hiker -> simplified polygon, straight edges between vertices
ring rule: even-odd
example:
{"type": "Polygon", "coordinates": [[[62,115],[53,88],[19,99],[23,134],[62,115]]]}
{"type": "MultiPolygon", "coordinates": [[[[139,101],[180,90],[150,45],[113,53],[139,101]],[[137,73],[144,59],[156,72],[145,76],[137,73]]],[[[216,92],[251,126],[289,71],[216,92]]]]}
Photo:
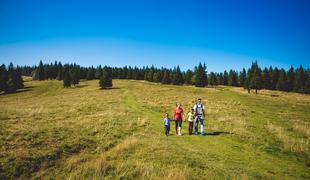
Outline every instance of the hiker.
{"type": "Polygon", "coordinates": [[[181,104],[177,103],[176,106],[174,113],[175,122],[175,126],[176,134],[180,136],[181,134],[182,136],[181,132],[182,122],[183,110],[181,106],[181,104]]]}
{"type": "Polygon", "coordinates": [[[165,117],[163,121],[164,123],[165,135],[168,136],[169,135],[170,127],[170,119],[168,113],[167,114],[166,112],[165,117]]]}
{"type": "Polygon", "coordinates": [[[192,135],[193,130],[194,118],[195,116],[194,109],[192,108],[187,115],[188,125],[189,136],[190,135],[192,135]]]}
{"type": "Polygon", "coordinates": [[[204,107],[201,101],[201,97],[200,99],[199,97],[196,103],[193,108],[195,112],[195,124],[194,122],[195,130],[195,134],[198,135],[198,125],[200,121],[200,131],[201,135],[204,135],[204,120],[205,114],[204,107]]]}

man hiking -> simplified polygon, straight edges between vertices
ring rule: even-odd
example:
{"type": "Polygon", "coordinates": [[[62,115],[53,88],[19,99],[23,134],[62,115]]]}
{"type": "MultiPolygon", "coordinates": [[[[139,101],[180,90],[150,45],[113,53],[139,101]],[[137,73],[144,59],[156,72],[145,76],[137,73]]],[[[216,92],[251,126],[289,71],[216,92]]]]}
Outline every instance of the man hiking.
{"type": "Polygon", "coordinates": [[[194,125],[195,129],[195,134],[198,135],[198,125],[200,121],[200,131],[201,135],[204,135],[204,119],[205,115],[204,106],[201,101],[201,97],[200,99],[199,97],[196,103],[193,108],[195,112],[195,121],[194,125]]]}

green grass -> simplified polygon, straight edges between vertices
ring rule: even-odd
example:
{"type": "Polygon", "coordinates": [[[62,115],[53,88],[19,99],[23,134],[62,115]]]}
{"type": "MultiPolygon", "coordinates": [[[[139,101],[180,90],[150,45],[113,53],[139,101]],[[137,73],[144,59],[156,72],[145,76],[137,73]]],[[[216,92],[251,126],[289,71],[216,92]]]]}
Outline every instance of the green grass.
{"type": "Polygon", "coordinates": [[[269,91],[260,91],[258,95],[248,93],[243,89],[230,87],[198,88],[187,86],[162,85],[141,81],[113,80],[114,88],[106,90],[99,90],[98,81],[82,81],[76,88],[62,89],[62,82],[56,81],[26,81],[26,90],[15,94],[0,95],[0,179],[100,179],[104,177],[108,179],[122,178],[131,179],[276,179],[310,179],[310,95],[269,91]],[[175,102],[181,102],[187,113],[196,97],[202,97],[206,107],[206,131],[210,134],[205,136],[188,136],[187,124],[183,123],[183,136],[179,137],[174,134],[174,124],[172,124],[171,133],[168,138],[164,136],[162,120],[165,112],[172,114],[175,102]]]}

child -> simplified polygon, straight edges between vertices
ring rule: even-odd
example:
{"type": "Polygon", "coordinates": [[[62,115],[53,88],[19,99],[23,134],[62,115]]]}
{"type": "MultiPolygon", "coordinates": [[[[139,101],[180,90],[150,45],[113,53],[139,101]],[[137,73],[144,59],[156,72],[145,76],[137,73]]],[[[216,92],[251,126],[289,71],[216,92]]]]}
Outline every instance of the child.
{"type": "Polygon", "coordinates": [[[168,113],[167,114],[166,112],[165,117],[163,121],[164,122],[165,134],[167,137],[169,135],[170,127],[170,119],[168,113]]]}
{"type": "Polygon", "coordinates": [[[193,129],[194,119],[195,115],[193,107],[191,110],[187,115],[187,117],[189,124],[188,131],[189,129],[189,135],[192,135],[193,129]]]}

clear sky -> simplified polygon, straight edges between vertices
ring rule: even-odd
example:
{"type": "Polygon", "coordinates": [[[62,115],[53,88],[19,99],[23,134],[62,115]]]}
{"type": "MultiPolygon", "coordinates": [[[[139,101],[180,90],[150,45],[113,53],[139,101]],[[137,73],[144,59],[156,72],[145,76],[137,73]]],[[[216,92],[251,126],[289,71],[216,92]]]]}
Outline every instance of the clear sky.
{"type": "Polygon", "coordinates": [[[301,64],[305,67],[310,67],[310,0],[304,0],[174,0],[129,0],[97,0],[0,0],[0,63],[8,64],[10,62],[20,65],[31,65],[38,64],[39,60],[46,62],[59,61],[64,62],[75,62],[81,65],[86,66],[103,64],[113,66],[135,65],[139,66],[148,65],[171,67],[178,65],[183,69],[192,68],[199,62],[206,62],[209,71],[222,71],[226,69],[234,69],[239,70],[243,67],[249,67],[252,61],[257,60],[260,66],[267,66],[271,65],[286,68],[292,65],[296,67],[301,64]]]}

